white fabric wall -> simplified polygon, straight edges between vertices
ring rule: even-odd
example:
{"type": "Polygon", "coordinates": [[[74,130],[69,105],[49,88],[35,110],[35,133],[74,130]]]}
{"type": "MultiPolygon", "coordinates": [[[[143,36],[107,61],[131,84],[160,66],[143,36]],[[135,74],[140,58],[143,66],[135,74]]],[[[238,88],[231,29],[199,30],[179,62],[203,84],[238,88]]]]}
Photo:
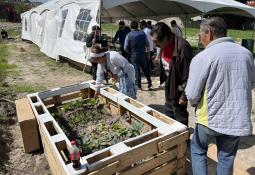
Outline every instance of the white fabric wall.
{"type": "Polygon", "coordinates": [[[85,58],[88,58],[88,50],[84,41],[74,40],[74,35],[77,16],[79,15],[81,9],[91,9],[90,15],[92,18],[87,31],[88,35],[91,31],[91,27],[97,24],[96,19],[99,7],[99,0],[89,0],[83,1],[69,0],[65,0],[61,1],[53,1],[45,5],[45,4],[21,15],[26,18],[28,23],[28,31],[25,31],[25,20],[22,20],[22,38],[29,40],[39,46],[41,51],[51,58],[58,59],[58,56],[63,56],[68,58],[74,61],[85,64],[86,63],[90,65],[85,58]],[[68,11],[64,25],[62,36],[59,36],[59,32],[61,27],[62,17],[62,11],[67,9],[68,11]]]}
{"type": "Polygon", "coordinates": [[[47,13],[45,18],[46,18],[44,26],[43,39],[43,41],[41,47],[41,51],[47,55],[48,56],[52,58],[57,59],[56,50],[55,46],[56,46],[58,30],[58,25],[57,18],[56,13],[57,15],[57,11],[53,10],[55,11],[50,11],[47,13]]]}
{"type": "Polygon", "coordinates": [[[30,22],[29,17],[29,13],[27,12],[22,14],[21,13],[22,25],[22,39],[29,40],[31,40],[31,35],[29,30],[30,22]],[[27,30],[24,29],[28,28],[27,29],[27,30]]]}

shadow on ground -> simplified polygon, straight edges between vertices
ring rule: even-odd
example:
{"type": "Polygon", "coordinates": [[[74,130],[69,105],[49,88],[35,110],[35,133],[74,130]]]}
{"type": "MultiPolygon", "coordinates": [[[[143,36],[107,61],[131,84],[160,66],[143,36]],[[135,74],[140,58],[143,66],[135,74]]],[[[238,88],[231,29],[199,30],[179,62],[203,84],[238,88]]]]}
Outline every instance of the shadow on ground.
{"type": "Polygon", "coordinates": [[[12,118],[0,116],[0,151],[0,174],[3,173],[7,173],[8,168],[4,165],[9,161],[9,152],[11,151],[10,148],[10,144],[11,144],[13,140],[12,141],[12,136],[8,129],[8,126],[15,124],[15,120],[12,118]]]}

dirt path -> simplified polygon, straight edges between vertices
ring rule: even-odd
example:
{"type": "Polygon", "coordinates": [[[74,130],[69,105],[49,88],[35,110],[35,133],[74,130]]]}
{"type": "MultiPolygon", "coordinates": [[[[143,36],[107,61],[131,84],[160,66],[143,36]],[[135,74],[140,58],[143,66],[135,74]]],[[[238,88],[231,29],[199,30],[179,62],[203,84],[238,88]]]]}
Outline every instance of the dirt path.
{"type": "MultiPolygon", "coordinates": [[[[6,44],[10,45],[11,51],[8,58],[8,62],[17,66],[16,71],[9,76],[7,80],[8,84],[12,86],[12,87],[27,88],[42,90],[50,89],[55,87],[59,87],[82,82],[90,79],[91,76],[75,68],[71,67],[66,63],[59,63],[41,53],[36,45],[24,42],[19,39],[17,39],[6,44]]],[[[40,152],[33,154],[24,154],[22,139],[16,116],[12,116],[6,120],[6,122],[0,122],[0,154],[1,152],[0,161],[0,174],[8,174],[29,175],[27,174],[43,175],[50,174],[50,170],[44,155],[40,152]]],[[[152,77],[154,89],[153,91],[138,91],[138,100],[162,112],[163,112],[164,98],[164,92],[163,88],[158,88],[158,77],[152,77]]],[[[252,166],[255,167],[255,136],[242,138],[240,148],[237,155],[238,159],[247,162],[252,166]]],[[[17,91],[12,100],[24,97],[28,93],[19,93],[17,91]]],[[[194,126],[193,118],[190,116],[190,127],[194,126]]],[[[143,88],[146,89],[146,80],[143,78],[143,88]]],[[[192,117],[193,111],[194,110],[189,107],[189,111],[192,117]]],[[[255,117],[253,115],[252,119],[254,127],[255,125],[255,117]]],[[[253,102],[253,114],[255,113],[255,105],[253,102]]]]}

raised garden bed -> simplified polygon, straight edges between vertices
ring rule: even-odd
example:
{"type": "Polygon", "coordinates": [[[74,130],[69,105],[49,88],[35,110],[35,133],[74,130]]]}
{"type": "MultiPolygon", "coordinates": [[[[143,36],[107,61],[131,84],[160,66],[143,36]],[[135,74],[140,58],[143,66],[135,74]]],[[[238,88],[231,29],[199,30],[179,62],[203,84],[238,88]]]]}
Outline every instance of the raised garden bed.
{"type": "Polygon", "coordinates": [[[154,174],[170,174],[175,172],[178,174],[185,174],[186,148],[187,150],[186,140],[190,137],[186,127],[177,121],[173,120],[149,107],[118,92],[113,89],[106,87],[100,90],[100,102],[93,100],[95,87],[94,82],[84,82],[84,83],[28,95],[29,101],[38,122],[41,138],[43,145],[45,154],[50,166],[52,174],[73,174],[106,175],[119,174],[123,175],[154,174]],[[79,139],[82,152],[82,156],[80,160],[82,166],[81,170],[74,170],[68,156],[68,150],[70,147],[70,140],[79,139]]]}
{"type": "Polygon", "coordinates": [[[103,103],[99,101],[99,99],[92,98],[84,100],[83,99],[70,102],[52,109],[50,112],[66,135],[69,140],[77,140],[78,146],[81,151],[81,156],[85,156],[89,154],[108,147],[131,138],[139,135],[146,132],[144,128],[144,123],[137,121],[130,123],[130,118],[126,113],[122,116],[118,115],[112,115],[110,110],[104,107],[103,103]]]}

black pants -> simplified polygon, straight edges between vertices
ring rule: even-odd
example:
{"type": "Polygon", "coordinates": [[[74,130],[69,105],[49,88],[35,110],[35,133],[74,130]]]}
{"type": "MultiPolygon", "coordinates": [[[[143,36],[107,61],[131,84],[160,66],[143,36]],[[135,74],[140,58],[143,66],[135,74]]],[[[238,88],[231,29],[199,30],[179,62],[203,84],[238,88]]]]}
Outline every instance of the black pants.
{"type": "Polygon", "coordinates": [[[165,115],[166,115],[175,120],[187,126],[188,126],[188,116],[189,114],[187,110],[187,104],[185,105],[179,105],[178,101],[175,102],[171,101],[170,101],[166,99],[165,106],[165,115]]]}
{"type": "Polygon", "coordinates": [[[149,62],[150,70],[153,70],[155,67],[153,61],[154,52],[152,51],[150,51],[150,57],[149,62]]]}
{"type": "Polygon", "coordinates": [[[148,83],[148,87],[152,86],[152,83],[149,70],[147,63],[147,62],[145,59],[144,61],[134,62],[132,62],[133,67],[134,65],[135,73],[136,82],[135,80],[136,87],[137,85],[139,89],[140,87],[141,89],[141,76],[140,67],[141,67],[144,73],[148,83]]]}
{"type": "Polygon", "coordinates": [[[91,72],[93,80],[96,80],[97,68],[97,63],[92,62],[91,72]]]}

